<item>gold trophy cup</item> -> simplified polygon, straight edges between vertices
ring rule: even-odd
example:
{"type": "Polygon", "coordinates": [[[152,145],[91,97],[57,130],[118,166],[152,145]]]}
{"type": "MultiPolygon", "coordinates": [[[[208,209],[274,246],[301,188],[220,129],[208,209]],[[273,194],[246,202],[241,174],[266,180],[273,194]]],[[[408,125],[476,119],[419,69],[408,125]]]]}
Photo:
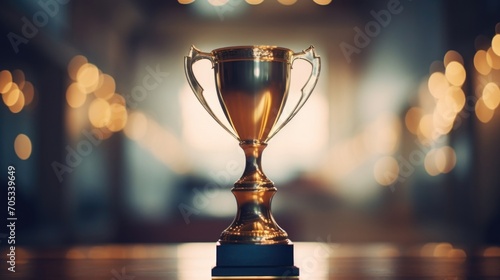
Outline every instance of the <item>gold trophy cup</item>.
{"type": "Polygon", "coordinates": [[[313,46],[301,52],[295,53],[289,49],[272,46],[243,46],[220,48],[208,53],[203,52],[192,46],[189,55],[185,57],[184,64],[187,79],[198,100],[211,116],[228,132],[239,141],[246,158],[246,165],[242,176],[234,185],[232,190],[237,202],[237,211],[235,219],[229,227],[223,231],[217,244],[217,255],[216,266],[212,270],[212,276],[216,278],[233,277],[298,277],[299,269],[293,265],[293,245],[287,234],[275,221],[271,213],[271,200],[277,190],[272,181],[267,178],[261,167],[261,156],[269,140],[291,120],[304,105],[316,85],[320,71],[320,59],[316,54],[313,46]],[[212,63],[219,102],[231,127],[226,126],[214,113],[204,97],[203,90],[193,72],[192,65],[200,59],[208,59],[212,63]],[[311,74],[301,92],[300,98],[287,117],[281,116],[288,96],[292,64],[297,59],[307,60],[312,66],[311,74]]]}

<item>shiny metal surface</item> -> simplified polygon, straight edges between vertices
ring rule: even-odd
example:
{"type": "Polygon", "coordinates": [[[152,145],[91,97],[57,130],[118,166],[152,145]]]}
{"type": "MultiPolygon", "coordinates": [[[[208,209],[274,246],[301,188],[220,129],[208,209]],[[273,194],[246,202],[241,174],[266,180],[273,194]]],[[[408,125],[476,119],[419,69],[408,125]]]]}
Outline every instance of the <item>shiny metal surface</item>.
{"type": "Polygon", "coordinates": [[[221,244],[228,243],[248,243],[271,244],[290,244],[287,234],[275,221],[271,213],[271,202],[272,198],[277,191],[272,181],[267,178],[263,172],[261,166],[261,162],[262,152],[268,144],[249,141],[243,141],[240,145],[245,152],[246,164],[244,172],[241,178],[236,182],[232,191],[237,201],[237,213],[233,222],[222,234],[219,241],[221,244]]]}
{"type": "Polygon", "coordinates": [[[265,142],[279,117],[287,98],[290,79],[291,64],[285,62],[271,61],[261,61],[260,60],[242,60],[234,61],[216,62],[214,67],[215,77],[219,99],[227,119],[241,141],[254,141],[265,142]]]}
{"type": "Polygon", "coordinates": [[[276,192],[273,182],[266,177],[261,168],[262,153],[270,139],[293,118],[305,103],[315,87],[320,71],[320,61],[312,46],[306,50],[295,54],[289,49],[271,46],[245,46],[221,48],[208,53],[200,51],[193,46],[184,63],[187,79],[196,96],[208,113],[227,131],[238,140],[245,154],[246,164],[242,177],[236,182],[232,191],[236,198],[238,207],[236,216],[232,224],[220,236],[219,243],[286,244],[291,243],[285,231],[278,226],[271,213],[271,204],[272,198],[276,192]],[[192,64],[201,59],[207,59],[212,62],[219,101],[230,127],[225,126],[223,122],[215,115],[205,99],[202,88],[197,81],[192,69],[192,64]],[[295,59],[302,59],[308,61],[312,66],[311,74],[306,84],[302,89],[301,96],[288,117],[280,118],[287,99],[290,81],[291,67],[295,59]]]}

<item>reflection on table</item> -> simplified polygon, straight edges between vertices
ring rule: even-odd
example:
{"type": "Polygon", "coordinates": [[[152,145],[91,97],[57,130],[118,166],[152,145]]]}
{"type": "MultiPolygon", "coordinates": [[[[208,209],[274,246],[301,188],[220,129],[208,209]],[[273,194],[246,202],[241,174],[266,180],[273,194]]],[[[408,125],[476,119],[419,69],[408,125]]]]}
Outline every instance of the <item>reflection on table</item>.
{"type": "MultiPolygon", "coordinates": [[[[300,270],[300,279],[408,279],[463,279],[472,277],[496,279],[500,278],[500,247],[493,246],[469,250],[447,243],[429,243],[420,245],[402,246],[391,244],[344,244],[313,242],[296,242],[295,247],[295,261],[300,270]]],[[[56,279],[60,280],[71,279],[115,280],[170,279],[188,280],[199,279],[211,279],[210,271],[215,261],[215,243],[184,243],[182,244],[154,245],[114,245],[82,246],[66,248],[48,249],[16,248],[16,273],[8,272],[4,261],[1,273],[2,279],[56,279]]],[[[6,257],[7,251],[2,251],[2,256],[6,257]]]]}

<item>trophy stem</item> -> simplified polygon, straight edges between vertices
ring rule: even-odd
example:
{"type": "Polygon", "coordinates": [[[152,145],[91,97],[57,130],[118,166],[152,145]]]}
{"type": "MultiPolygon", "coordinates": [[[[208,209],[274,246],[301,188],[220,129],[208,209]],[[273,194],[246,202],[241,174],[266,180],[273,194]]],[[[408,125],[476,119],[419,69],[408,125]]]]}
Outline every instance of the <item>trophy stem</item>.
{"type": "Polygon", "coordinates": [[[232,191],[236,199],[238,208],[236,216],[233,222],[222,234],[219,241],[221,244],[228,243],[274,244],[290,244],[287,233],[277,225],[271,213],[271,204],[272,198],[277,191],[272,181],[267,178],[263,172],[261,166],[261,160],[262,152],[268,144],[258,141],[242,141],[240,145],[244,151],[246,159],[246,165],[242,176],[234,185],[232,191]]]}
{"type": "Polygon", "coordinates": [[[271,189],[275,189],[273,182],[266,177],[262,170],[261,164],[261,160],[263,151],[268,145],[265,143],[254,141],[241,141],[240,146],[244,152],[246,161],[245,168],[242,176],[235,184],[235,189],[271,189]]]}

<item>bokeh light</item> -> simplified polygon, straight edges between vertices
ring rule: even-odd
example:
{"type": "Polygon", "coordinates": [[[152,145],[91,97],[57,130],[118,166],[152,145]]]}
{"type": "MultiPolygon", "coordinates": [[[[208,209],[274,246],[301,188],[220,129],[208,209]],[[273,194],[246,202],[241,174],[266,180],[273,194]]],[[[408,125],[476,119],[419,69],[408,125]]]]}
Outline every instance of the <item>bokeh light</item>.
{"type": "Polygon", "coordinates": [[[1,72],[0,70],[0,93],[2,94],[7,93],[10,89],[13,83],[13,79],[12,74],[10,71],[6,70],[2,70],[1,72]]]}
{"type": "Polygon", "coordinates": [[[122,130],[125,126],[127,122],[127,116],[128,118],[127,111],[125,107],[125,106],[119,103],[112,103],[110,106],[111,114],[109,122],[106,126],[111,132],[116,132],[122,130]]]}
{"type": "Polygon", "coordinates": [[[17,101],[11,106],[9,106],[9,110],[13,113],[18,113],[24,108],[25,104],[25,99],[24,95],[22,91],[19,91],[19,93],[17,101]]]}
{"type": "Polygon", "coordinates": [[[442,104],[446,107],[444,107],[442,112],[443,114],[450,113],[459,113],[463,108],[465,104],[465,94],[461,88],[456,86],[453,86],[448,88],[443,98],[439,100],[438,100],[437,104],[436,109],[438,109],[440,104],[442,104]]]}
{"type": "Polygon", "coordinates": [[[17,69],[11,72],[7,70],[0,71],[0,92],[4,103],[12,113],[18,113],[22,111],[26,106],[31,104],[35,98],[35,90],[33,85],[30,81],[26,80],[26,77],[24,71],[20,69],[17,69]]]}
{"type": "Polygon", "coordinates": [[[476,116],[481,122],[485,123],[489,122],[492,118],[494,114],[494,111],[488,108],[483,101],[483,99],[481,96],[477,101],[475,107],[475,112],[476,116]]]}
{"type": "MultiPolygon", "coordinates": [[[[102,140],[109,138],[114,133],[123,130],[126,126],[128,118],[128,113],[126,107],[126,101],[124,97],[115,92],[116,88],[116,83],[114,77],[101,71],[95,64],[89,63],[86,57],[81,55],[77,55],[68,63],[68,74],[74,82],[69,85],[66,92],[66,99],[69,107],[73,109],[86,108],[88,120],[93,127],[99,131],[97,137],[102,140]],[[88,103],[88,107],[83,106],[88,103]]],[[[74,117],[68,119],[68,126],[73,131],[79,131],[85,124],[80,117],[81,113],[67,114],[74,117]]]]}
{"type": "Polygon", "coordinates": [[[319,5],[327,5],[331,3],[333,1],[331,0],[314,0],[315,3],[319,5]]]}
{"type": "Polygon", "coordinates": [[[474,58],[474,66],[477,72],[478,72],[483,75],[487,75],[489,74],[491,70],[491,66],[487,63],[487,59],[486,57],[487,55],[486,51],[482,50],[478,50],[475,55],[474,58]]]}
{"type": "Polygon", "coordinates": [[[491,45],[492,49],[497,56],[500,56],[500,34],[496,34],[492,39],[491,45]]]}
{"type": "MultiPolygon", "coordinates": [[[[443,62],[437,61],[433,62],[431,69],[431,74],[427,80],[427,90],[422,84],[419,88],[419,107],[410,108],[405,115],[405,123],[408,130],[417,136],[421,143],[428,146],[434,146],[434,144],[440,137],[450,133],[457,117],[460,112],[464,107],[466,102],[466,95],[462,87],[466,80],[466,71],[463,65],[464,61],[461,54],[453,50],[449,50],[444,57],[443,62]]],[[[439,172],[433,161],[435,158],[434,154],[429,152],[427,156],[428,163],[426,167],[429,174],[434,176],[439,172]]],[[[485,60],[485,56],[480,59],[480,55],[476,55],[476,60],[478,64],[482,59],[485,60]]]]}
{"type": "Polygon", "coordinates": [[[253,5],[257,5],[263,3],[264,0],[245,0],[248,4],[253,5]]]}
{"type": "Polygon", "coordinates": [[[452,147],[448,146],[443,146],[437,150],[435,156],[436,156],[435,161],[436,159],[436,166],[439,172],[444,174],[448,173],[455,167],[456,163],[456,155],[455,151],[452,147]]]}
{"type": "Polygon", "coordinates": [[[3,102],[4,100],[5,105],[9,107],[12,106],[18,101],[19,97],[22,93],[19,89],[17,85],[18,84],[13,83],[8,92],[3,94],[2,96],[3,102]]]}
{"type": "Polygon", "coordinates": [[[81,90],[81,87],[77,84],[79,83],[73,83],[68,86],[66,93],[66,100],[69,106],[73,108],[78,108],[82,106],[85,102],[87,98],[87,94],[81,90]]]}
{"type": "Polygon", "coordinates": [[[419,126],[419,133],[428,140],[433,140],[435,137],[434,132],[434,128],[433,115],[431,114],[426,114],[420,119],[419,126]]]}
{"type": "Polygon", "coordinates": [[[95,65],[90,63],[86,63],[80,67],[77,73],[77,78],[76,80],[80,86],[81,86],[85,93],[89,93],[93,91],[98,87],[99,83],[100,75],[99,70],[95,65]]]}
{"type": "MultiPolygon", "coordinates": [[[[453,123],[456,116],[454,112],[447,110],[449,111],[441,112],[440,110],[436,110],[432,113],[432,117],[433,125],[435,130],[436,136],[443,135],[444,135],[450,132],[453,126],[453,123]]],[[[440,107],[441,106],[437,106],[436,109],[440,107]]],[[[439,102],[438,104],[439,104],[443,102],[439,102]]]]}
{"type": "Polygon", "coordinates": [[[109,103],[105,100],[101,98],[97,98],[92,101],[92,102],[89,107],[88,114],[89,119],[92,125],[97,128],[102,128],[106,126],[110,121],[111,117],[111,108],[109,103]]]}
{"type": "Polygon", "coordinates": [[[26,160],[31,156],[32,150],[32,146],[30,138],[26,135],[24,134],[20,134],[15,138],[14,145],[14,149],[17,156],[22,160],[26,160]]]}
{"type": "Polygon", "coordinates": [[[102,74],[101,79],[102,79],[102,83],[99,87],[95,89],[94,93],[96,97],[100,98],[107,99],[111,98],[115,92],[116,88],[115,81],[113,77],[107,74],[102,74]]]}
{"type": "Polygon", "coordinates": [[[445,242],[435,245],[437,246],[434,249],[433,256],[435,257],[439,257],[444,258],[442,257],[447,257],[449,252],[453,250],[453,246],[449,243],[445,242]]]}
{"type": "Polygon", "coordinates": [[[495,110],[498,106],[500,102],[500,89],[497,84],[490,82],[485,86],[483,90],[482,99],[484,103],[485,106],[492,110],[495,110]]]}
{"type": "Polygon", "coordinates": [[[446,66],[445,75],[450,84],[457,86],[462,86],[465,81],[466,77],[466,73],[465,69],[462,64],[456,61],[452,61],[446,66]]]}
{"type": "Polygon", "coordinates": [[[424,167],[427,173],[432,176],[436,176],[440,174],[440,172],[436,164],[437,160],[436,159],[436,149],[433,149],[428,152],[427,153],[424,160],[424,167]]]}
{"type": "Polygon", "coordinates": [[[73,57],[68,64],[68,74],[73,81],[77,81],[77,75],[80,68],[84,65],[88,63],[88,61],[86,57],[81,55],[77,55],[73,57]]]}
{"type": "Polygon", "coordinates": [[[124,97],[121,95],[117,93],[114,93],[107,101],[111,104],[115,103],[120,104],[124,106],[126,105],[126,101],[124,97]]]}
{"type": "Polygon", "coordinates": [[[430,75],[430,76],[428,80],[428,88],[431,94],[437,99],[441,98],[442,95],[444,95],[449,86],[449,84],[447,78],[443,73],[439,72],[435,72],[430,75]]]}
{"type": "Polygon", "coordinates": [[[405,123],[407,128],[412,134],[417,135],[419,127],[420,120],[424,111],[421,108],[417,107],[411,107],[407,112],[405,116],[405,123]]]}
{"type": "Polygon", "coordinates": [[[452,50],[449,50],[445,55],[443,61],[445,68],[450,62],[454,61],[458,62],[463,65],[464,63],[463,56],[462,58],[461,54],[456,51],[452,50]]]}
{"type": "Polygon", "coordinates": [[[500,56],[496,55],[492,49],[491,47],[487,50],[486,55],[486,60],[489,66],[494,69],[499,71],[500,67],[500,56]]]}

